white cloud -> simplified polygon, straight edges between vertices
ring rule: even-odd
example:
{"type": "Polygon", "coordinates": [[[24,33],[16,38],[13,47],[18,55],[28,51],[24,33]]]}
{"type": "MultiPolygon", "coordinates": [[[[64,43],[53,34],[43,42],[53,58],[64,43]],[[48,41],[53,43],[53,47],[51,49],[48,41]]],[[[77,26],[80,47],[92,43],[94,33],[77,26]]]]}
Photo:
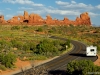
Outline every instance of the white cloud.
{"type": "Polygon", "coordinates": [[[70,3],[68,2],[56,1],[56,4],[61,5],[66,5],[70,3]]]}
{"type": "Polygon", "coordinates": [[[9,14],[5,16],[8,18],[12,18],[14,16],[10,14],[9,14]]]}
{"type": "Polygon", "coordinates": [[[100,5],[97,5],[96,8],[100,9],[100,5]]]}
{"type": "Polygon", "coordinates": [[[23,15],[24,11],[17,11],[18,14],[23,15]]]}
{"type": "Polygon", "coordinates": [[[28,0],[3,0],[3,2],[11,3],[14,4],[18,3],[19,4],[26,4],[34,6],[45,6],[43,4],[39,4],[32,2],[34,1],[28,0]]]}
{"type": "Polygon", "coordinates": [[[44,10],[48,13],[54,14],[65,15],[79,15],[81,13],[79,11],[71,10],[66,10],[54,9],[55,10],[50,9],[46,9],[44,10]]]}
{"type": "Polygon", "coordinates": [[[75,4],[76,2],[75,1],[71,1],[71,3],[75,4]]]}
{"type": "Polygon", "coordinates": [[[91,17],[100,16],[100,14],[95,13],[91,12],[89,12],[89,14],[91,17]]]}
{"type": "Polygon", "coordinates": [[[90,10],[94,8],[91,4],[85,5],[87,4],[81,3],[77,3],[74,1],[69,2],[71,3],[67,2],[59,1],[55,1],[55,3],[63,8],[69,9],[67,8],[71,9],[69,8],[74,9],[81,9],[79,10],[85,9],[90,10]]]}
{"type": "Polygon", "coordinates": [[[17,8],[21,10],[27,10],[25,9],[29,10],[32,10],[34,8],[30,7],[28,8],[26,7],[19,7],[21,8],[17,8]]]}
{"type": "Polygon", "coordinates": [[[2,15],[2,12],[0,12],[0,15],[2,15]]]}

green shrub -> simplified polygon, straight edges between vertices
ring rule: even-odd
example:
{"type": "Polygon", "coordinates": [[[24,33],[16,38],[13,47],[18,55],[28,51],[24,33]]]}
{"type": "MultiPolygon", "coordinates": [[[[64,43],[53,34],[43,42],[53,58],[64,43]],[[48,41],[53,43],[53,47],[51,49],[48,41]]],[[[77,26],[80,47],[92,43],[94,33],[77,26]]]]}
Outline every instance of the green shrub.
{"type": "Polygon", "coordinates": [[[29,28],[28,26],[23,26],[24,29],[29,28]]]}
{"type": "Polygon", "coordinates": [[[35,52],[36,48],[36,44],[33,42],[28,42],[24,44],[23,47],[24,52],[25,51],[29,50],[35,52]]]}
{"type": "Polygon", "coordinates": [[[19,30],[21,28],[18,26],[15,26],[11,27],[11,30],[19,30]]]}
{"type": "Polygon", "coordinates": [[[38,32],[42,32],[44,30],[42,28],[38,28],[37,30],[38,32]]]}
{"type": "Polygon", "coordinates": [[[5,67],[9,68],[13,67],[13,66],[16,61],[16,55],[11,53],[5,54],[1,53],[3,54],[0,54],[0,60],[1,64],[5,65],[5,67]]]}
{"type": "Polygon", "coordinates": [[[6,69],[6,67],[5,66],[0,64],[0,70],[1,70],[5,71],[6,69]]]}
{"type": "Polygon", "coordinates": [[[87,75],[87,72],[99,72],[100,71],[100,67],[94,65],[94,63],[90,60],[78,60],[80,61],[75,60],[73,61],[71,61],[71,62],[67,64],[67,73],[72,75],[76,74],[74,75],[87,75]]]}
{"type": "Polygon", "coordinates": [[[23,42],[21,41],[13,40],[9,41],[12,43],[12,47],[18,48],[20,51],[23,47],[23,42]]]}

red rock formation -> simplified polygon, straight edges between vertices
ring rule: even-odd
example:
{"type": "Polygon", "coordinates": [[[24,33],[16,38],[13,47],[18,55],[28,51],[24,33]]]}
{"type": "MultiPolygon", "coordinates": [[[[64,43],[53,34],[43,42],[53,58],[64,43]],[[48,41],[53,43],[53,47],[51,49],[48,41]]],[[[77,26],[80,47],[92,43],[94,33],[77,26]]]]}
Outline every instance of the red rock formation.
{"type": "Polygon", "coordinates": [[[55,20],[52,20],[52,17],[49,15],[45,16],[47,17],[45,21],[46,24],[51,25],[55,25],[55,20]]]}
{"type": "Polygon", "coordinates": [[[4,16],[2,15],[0,15],[0,23],[5,24],[3,23],[7,23],[5,19],[4,21],[4,16]]]}
{"type": "Polygon", "coordinates": [[[24,11],[24,15],[22,16],[24,16],[24,20],[28,20],[29,18],[28,12],[26,11],[24,11]]]}
{"type": "Polygon", "coordinates": [[[8,23],[15,24],[19,24],[18,16],[14,16],[13,18],[7,21],[8,23]]]}
{"type": "Polygon", "coordinates": [[[70,20],[66,17],[65,16],[63,21],[65,22],[63,23],[67,25],[70,24],[69,21],[70,20]]]}
{"type": "MultiPolygon", "coordinates": [[[[27,11],[24,11],[24,15],[23,16],[19,15],[21,16],[17,16],[11,17],[13,18],[9,20],[6,22],[13,24],[17,24],[22,23],[23,25],[25,21],[27,24],[38,25],[38,24],[41,25],[45,24],[50,25],[89,25],[90,27],[91,24],[90,17],[87,12],[80,14],[80,17],[77,17],[75,21],[70,20],[66,17],[65,16],[63,20],[53,19],[52,18],[50,15],[45,16],[48,17],[44,20],[40,15],[36,14],[33,13],[29,15],[27,11]]],[[[6,23],[5,19],[4,21],[4,16],[0,16],[0,23],[6,23]]]]}
{"type": "Polygon", "coordinates": [[[29,22],[27,23],[32,24],[43,24],[44,22],[44,21],[40,15],[36,14],[30,14],[29,17],[29,22]]]}
{"type": "Polygon", "coordinates": [[[78,16],[76,19],[76,25],[91,25],[90,16],[89,18],[88,12],[84,12],[86,13],[82,13],[80,16],[80,19],[78,16]]]}
{"type": "Polygon", "coordinates": [[[19,21],[21,24],[24,20],[24,16],[19,15],[18,18],[19,16],[19,21]]]}

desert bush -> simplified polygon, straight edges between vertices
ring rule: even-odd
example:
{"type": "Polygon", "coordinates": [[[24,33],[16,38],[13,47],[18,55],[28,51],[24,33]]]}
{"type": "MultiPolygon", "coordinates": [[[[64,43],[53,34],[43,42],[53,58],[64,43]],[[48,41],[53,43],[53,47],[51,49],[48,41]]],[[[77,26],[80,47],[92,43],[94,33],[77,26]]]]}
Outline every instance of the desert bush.
{"type": "Polygon", "coordinates": [[[23,26],[24,29],[29,28],[28,26],[23,26]]]}
{"type": "MultiPolygon", "coordinates": [[[[99,72],[100,68],[100,67],[96,66],[95,66],[91,60],[78,60],[80,61],[75,60],[70,62],[67,64],[67,73],[72,75],[76,74],[77,75],[87,75],[87,72],[99,72]]],[[[94,73],[94,75],[95,75],[95,74],[94,73]]]]}
{"type": "Polygon", "coordinates": [[[21,41],[13,40],[9,41],[11,42],[13,48],[19,48],[17,49],[22,50],[23,46],[23,42],[21,41]]]}
{"type": "Polygon", "coordinates": [[[5,67],[9,68],[13,67],[13,66],[16,61],[16,55],[11,53],[5,54],[1,53],[3,54],[0,54],[0,60],[1,64],[5,65],[5,67]]]}
{"type": "Polygon", "coordinates": [[[29,50],[33,52],[37,51],[36,50],[36,44],[33,42],[26,42],[28,43],[24,43],[23,48],[22,50],[26,51],[29,50]]]}
{"type": "Polygon", "coordinates": [[[45,52],[43,53],[52,52],[56,52],[57,50],[57,49],[53,44],[52,42],[46,39],[42,41],[37,45],[37,53],[41,54],[41,53],[45,52]]]}
{"type": "Polygon", "coordinates": [[[19,30],[21,28],[18,26],[15,26],[11,27],[11,30],[19,30]]]}
{"type": "Polygon", "coordinates": [[[1,70],[5,71],[6,69],[6,67],[5,66],[0,64],[0,70],[1,70]]]}
{"type": "Polygon", "coordinates": [[[41,28],[39,28],[35,31],[42,32],[44,30],[41,28]]]}

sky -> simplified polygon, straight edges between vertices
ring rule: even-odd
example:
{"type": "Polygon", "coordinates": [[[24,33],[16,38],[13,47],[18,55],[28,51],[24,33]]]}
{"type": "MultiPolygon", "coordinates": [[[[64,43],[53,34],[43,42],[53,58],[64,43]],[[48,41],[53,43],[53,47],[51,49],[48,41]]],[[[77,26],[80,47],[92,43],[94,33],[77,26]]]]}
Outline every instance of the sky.
{"type": "Polygon", "coordinates": [[[70,19],[71,20],[75,20],[77,16],[78,17],[79,17],[81,13],[86,12],[88,12],[91,19],[92,25],[95,26],[100,26],[100,0],[0,0],[0,15],[4,15],[5,20],[11,19],[14,16],[23,15],[24,13],[24,11],[28,11],[29,14],[33,13],[38,14],[43,18],[46,19],[46,15],[50,15],[53,19],[56,18],[61,20],[65,19],[63,18],[66,17],[70,19]]]}

